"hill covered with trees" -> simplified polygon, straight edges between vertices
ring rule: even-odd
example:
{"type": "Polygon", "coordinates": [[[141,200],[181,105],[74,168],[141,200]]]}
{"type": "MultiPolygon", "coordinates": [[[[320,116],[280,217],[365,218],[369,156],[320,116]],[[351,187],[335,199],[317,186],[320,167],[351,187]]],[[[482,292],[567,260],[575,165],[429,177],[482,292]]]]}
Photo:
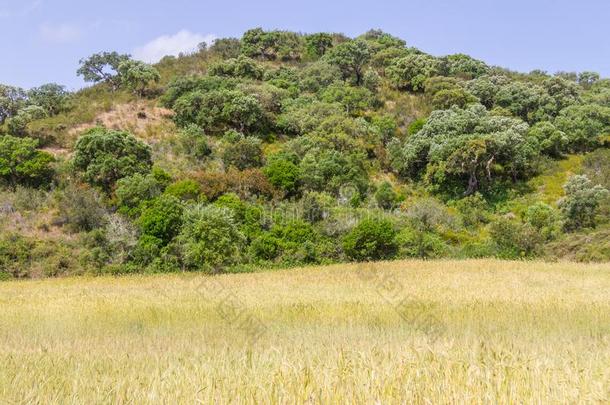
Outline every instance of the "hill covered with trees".
{"type": "Polygon", "coordinates": [[[76,73],[93,85],[73,94],[54,83],[27,90],[0,84],[0,278],[55,276],[66,274],[192,271],[242,271],[262,267],[405,258],[478,257],[562,259],[584,261],[610,260],[610,81],[593,72],[513,72],[461,54],[435,57],[377,29],[355,38],[333,33],[304,34],[255,28],[239,38],[222,38],[192,54],[165,58],[153,66],[111,51],[84,57],[76,73]]]}

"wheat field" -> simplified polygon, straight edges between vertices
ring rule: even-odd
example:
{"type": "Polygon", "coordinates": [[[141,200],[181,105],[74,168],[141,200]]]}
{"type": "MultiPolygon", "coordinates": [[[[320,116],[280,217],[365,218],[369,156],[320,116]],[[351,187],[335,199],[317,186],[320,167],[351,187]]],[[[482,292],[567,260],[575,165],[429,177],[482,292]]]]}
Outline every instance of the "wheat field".
{"type": "Polygon", "coordinates": [[[108,403],[142,404],[151,403],[179,404],[269,403],[273,404],[330,403],[502,404],[517,403],[608,403],[610,399],[610,264],[474,261],[410,261],[328,266],[255,273],[208,276],[189,274],[57,279],[0,283],[0,403],[81,404],[108,403]]]}

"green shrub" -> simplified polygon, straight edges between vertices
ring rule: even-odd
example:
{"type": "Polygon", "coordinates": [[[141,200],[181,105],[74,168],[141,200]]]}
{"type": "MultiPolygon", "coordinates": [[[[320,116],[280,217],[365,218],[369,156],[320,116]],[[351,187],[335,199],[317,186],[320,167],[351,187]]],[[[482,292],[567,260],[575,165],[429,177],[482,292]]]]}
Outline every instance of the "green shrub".
{"type": "Polygon", "coordinates": [[[150,172],[152,164],[150,147],[137,139],[128,132],[109,130],[101,127],[97,127],[90,130],[80,137],[76,143],[73,164],[76,169],[82,172],[86,181],[109,192],[119,179],[138,173],[143,174],[150,172]]]}
{"type": "Polygon", "coordinates": [[[399,247],[400,256],[403,257],[430,258],[435,258],[443,256],[448,251],[448,246],[440,236],[431,232],[421,231],[407,227],[401,230],[397,236],[397,243],[399,247]]]}
{"type": "Polygon", "coordinates": [[[374,195],[375,200],[378,206],[383,209],[388,210],[394,209],[397,205],[399,201],[399,197],[397,193],[393,189],[392,185],[387,182],[383,182],[376,191],[374,195]]]}
{"type": "Polygon", "coordinates": [[[152,174],[145,175],[137,173],[131,176],[122,178],[117,181],[116,193],[117,204],[121,213],[131,216],[138,216],[143,202],[151,200],[159,196],[163,190],[162,186],[152,174]]]}
{"type": "Polygon", "coordinates": [[[376,220],[370,219],[366,219],[362,221],[345,236],[343,240],[343,249],[348,258],[359,261],[363,261],[389,259],[395,256],[398,246],[396,240],[396,232],[391,221],[382,219],[376,220]]]}
{"type": "Polygon", "coordinates": [[[252,137],[243,137],[234,143],[226,146],[223,155],[223,161],[226,167],[235,167],[240,170],[244,170],[250,168],[256,168],[262,166],[263,162],[263,153],[260,139],[252,137]]]}
{"type": "Polygon", "coordinates": [[[564,225],[565,229],[569,231],[587,227],[595,227],[596,223],[596,214],[602,200],[608,196],[608,190],[599,185],[593,186],[592,182],[585,175],[577,175],[569,178],[564,186],[565,196],[558,203],[561,212],[565,220],[564,225]]]}
{"type": "Polygon", "coordinates": [[[195,181],[190,179],[183,179],[175,182],[169,185],[165,190],[165,194],[173,196],[181,200],[186,201],[198,201],[201,199],[202,193],[201,185],[195,181]]]}
{"type": "Polygon", "coordinates": [[[180,231],[184,209],[183,203],[176,197],[169,195],[163,195],[143,205],[142,212],[137,222],[143,235],[151,236],[160,240],[163,246],[169,243],[180,231]]]}
{"type": "Polygon", "coordinates": [[[184,217],[184,225],[177,239],[184,262],[189,268],[216,272],[227,266],[239,263],[241,256],[241,252],[245,239],[234,220],[230,210],[212,205],[196,205],[186,210],[184,217]]]}
{"type": "Polygon", "coordinates": [[[474,194],[463,198],[455,202],[454,206],[460,214],[464,226],[471,228],[488,222],[490,215],[488,211],[489,207],[486,201],[480,193],[476,193],[474,194]]]}
{"type": "Polygon", "coordinates": [[[271,233],[265,232],[253,240],[250,245],[249,250],[251,256],[256,260],[272,260],[278,257],[281,252],[281,241],[271,233]]]}
{"type": "Polygon", "coordinates": [[[7,136],[0,136],[0,182],[14,189],[17,185],[34,186],[41,186],[49,183],[53,175],[51,164],[54,160],[53,156],[45,152],[36,149],[38,145],[38,141],[30,138],[18,138],[6,135],[7,136]]]}
{"type": "Polygon", "coordinates": [[[272,185],[282,190],[289,195],[296,193],[298,189],[298,182],[300,175],[300,170],[295,162],[297,158],[283,154],[278,154],[269,158],[267,163],[263,170],[264,174],[272,185]]]}
{"type": "Polygon", "coordinates": [[[533,226],[542,235],[545,240],[551,240],[556,238],[559,234],[561,226],[559,219],[559,216],[555,209],[549,205],[542,202],[537,202],[527,208],[524,217],[525,222],[533,226]]]}
{"type": "Polygon", "coordinates": [[[510,259],[529,258],[540,254],[543,237],[534,227],[529,224],[525,224],[508,218],[500,218],[490,224],[490,234],[492,241],[496,244],[497,254],[500,258],[510,259]]]}

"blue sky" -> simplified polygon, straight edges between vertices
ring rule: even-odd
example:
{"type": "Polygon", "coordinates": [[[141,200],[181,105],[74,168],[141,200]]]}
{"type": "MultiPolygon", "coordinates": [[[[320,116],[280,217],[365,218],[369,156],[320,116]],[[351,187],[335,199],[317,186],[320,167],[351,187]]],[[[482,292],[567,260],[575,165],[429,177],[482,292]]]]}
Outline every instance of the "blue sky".
{"type": "Polygon", "coordinates": [[[295,2],[274,0],[260,1],[233,0],[213,1],[178,0],[167,1],[155,0],[142,1],[116,0],[89,1],[85,0],[0,0],[0,82],[29,87],[49,82],[62,83],[73,89],[84,85],[75,74],[79,58],[103,50],[115,50],[133,54],[143,59],[153,60],[163,53],[173,53],[193,47],[198,41],[227,36],[240,36],[246,29],[259,26],[269,29],[279,28],[303,32],[333,31],[355,36],[371,28],[380,28],[434,55],[462,52],[484,60],[489,63],[523,71],[539,68],[550,72],[594,70],[610,78],[610,0],[505,0],[501,1],[467,0],[342,1],[312,0],[295,2]]]}

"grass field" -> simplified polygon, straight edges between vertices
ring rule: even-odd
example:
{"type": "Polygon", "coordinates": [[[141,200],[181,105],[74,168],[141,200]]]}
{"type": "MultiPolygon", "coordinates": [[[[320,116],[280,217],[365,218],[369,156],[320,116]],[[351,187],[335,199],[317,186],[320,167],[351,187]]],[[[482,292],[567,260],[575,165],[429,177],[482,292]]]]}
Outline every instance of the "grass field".
{"type": "Polygon", "coordinates": [[[399,262],[336,266],[208,277],[193,274],[102,278],[78,278],[0,283],[0,403],[206,403],[490,403],[608,403],[610,399],[610,266],[558,263],[482,261],[399,262]]]}

